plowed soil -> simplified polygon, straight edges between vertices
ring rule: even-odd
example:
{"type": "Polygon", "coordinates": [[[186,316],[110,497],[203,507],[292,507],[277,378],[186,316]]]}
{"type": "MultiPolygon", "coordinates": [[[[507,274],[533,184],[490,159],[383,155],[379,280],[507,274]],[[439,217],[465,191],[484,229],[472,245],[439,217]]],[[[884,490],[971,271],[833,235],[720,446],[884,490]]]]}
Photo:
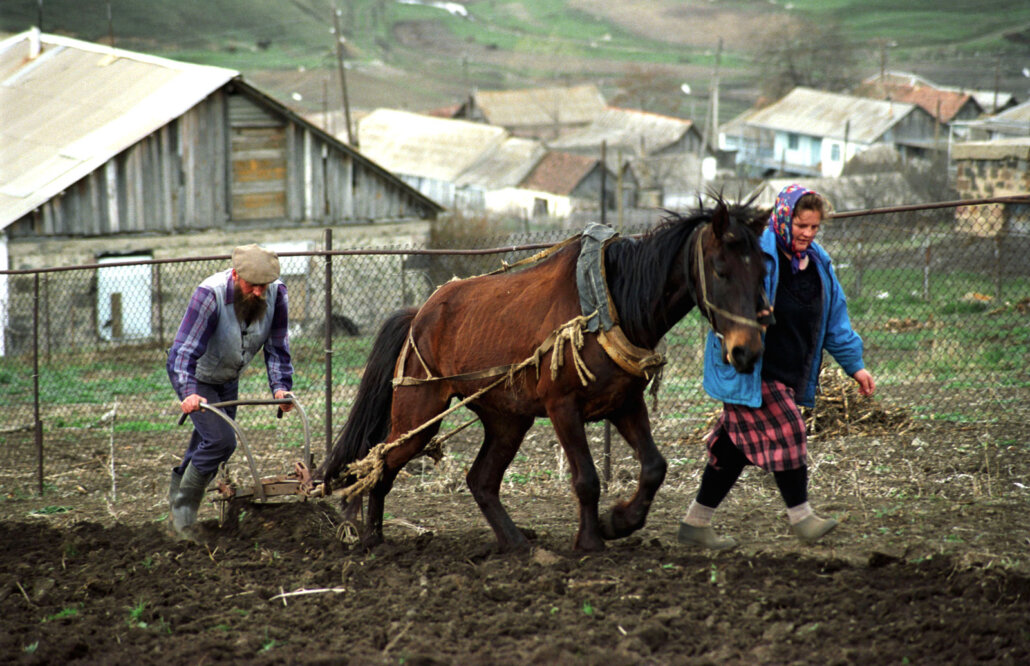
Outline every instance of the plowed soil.
{"type": "MultiPolygon", "coordinates": [[[[699,438],[658,422],[655,433],[672,465],[645,529],[595,555],[572,552],[576,509],[550,429],[535,427],[510,472],[503,497],[516,521],[533,535],[534,551],[524,555],[495,554],[493,537],[463,484],[462,472],[476,451],[472,438],[450,440],[442,464],[413,460],[387,500],[386,543],[372,552],[361,551],[342,529],[335,501],[287,499],[243,506],[238,526],[220,526],[213,504],[201,507],[208,540],[202,544],[173,539],[164,520],[163,467],[154,470],[153,495],[113,506],[81,494],[60,501],[70,512],[47,512],[48,499],[7,496],[0,504],[0,654],[6,663],[595,664],[711,664],[1030,663],[1030,517],[1030,447],[1019,423],[970,425],[927,421],[915,423],[877,413],[840,433],[824,427],[811,441],[812,501],[819,512],[840,518],[841,526],[817,546],[802,546],[791,534],[770,476],[749,468],[716,516],[717,527],[742,542],[734,552],[711,554],[683,547],[674,540],[677,524],[696,488],[704,457],[699,438]]],[[[636,469],[617,437],[605,505],[632,492],[636,469]]]]}

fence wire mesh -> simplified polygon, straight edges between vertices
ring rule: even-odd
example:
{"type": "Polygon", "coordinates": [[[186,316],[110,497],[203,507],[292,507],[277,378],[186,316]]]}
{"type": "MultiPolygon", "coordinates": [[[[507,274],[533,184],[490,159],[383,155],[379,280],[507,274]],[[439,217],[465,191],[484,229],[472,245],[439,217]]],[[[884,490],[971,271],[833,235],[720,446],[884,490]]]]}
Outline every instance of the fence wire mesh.
{"type": "MultiPolygon", "coordinates": [[[[6,416],[0,431],[6,462],[0,473],[0,500],[44,492],[59,497],[88,495],[108,502],[145,501],[161,506],[170,469],[180,461],[191,427],[177,425],[180,412],[165,370],[166,354],[193,289],[206,277],[229,266],[225,257],[124,265],[121,261],[81,268],[4,272],[0,318],[5,323],[0,371],[0,403],[6,416]]],[[[818,241],[830,252],[847,295],[853,324],[865,341],[866,363],[878,380],[878,400],[909,410],[914,418],[945,419],[960,423],[1023,419],[1030,389],[1030,204],[1005,202],[919,207],[839,215],[825,222],[818,241]]],[[[418,253],[425,248],[399,248],[369,253],[295,253],[282,256],[282,278],[289,289],[291,346],[295,368],[295,390],[310,419],[311,447],[317,463],[347,414],[378,324],[397,307],[420,304],[445,280],[482,273],[531,255],[539,246],[566,238],[570,231],[548,231],[451,237],[434,235],[429,244],[438,248],[512,248],[494,254],[418,253]]],[[[701,389],[703,339],[708,325],[693,311],[665,337],[667,364],[651,415],[687,436],[701,428],[718,407],[701,389]]],[[[282,474],[300,457],[306,440],[300,420],[291,414],[278,421],[271,406],[241,406],[237,415],[262,475],[282,474]]],[[[241,376],[241,399],[270,398],[263,364],[257,360],[241,376]]]]}

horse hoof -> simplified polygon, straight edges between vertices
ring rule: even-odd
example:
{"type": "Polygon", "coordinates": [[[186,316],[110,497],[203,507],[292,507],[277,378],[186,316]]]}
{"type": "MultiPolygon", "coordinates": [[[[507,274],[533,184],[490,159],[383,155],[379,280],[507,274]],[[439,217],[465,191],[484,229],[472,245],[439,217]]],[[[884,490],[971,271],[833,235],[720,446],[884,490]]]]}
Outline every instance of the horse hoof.
{"type": "Polygon", "coordinates": [[[607,546],[602,539],[591,540],[579,538],[577,538],[574,544],[574,550],[580,552],[600,552],[605,550],[607,546]]]}
{"type": "Polygon", "coordinates": [[[619,538],[621,536],[616,529],[614,522],[614,513],[609,511],[602,515],[599,520],[602,539],[611,540],[619,538]]]}
{"type": "Polygon", "coordinates": [[[378,546],[384,543],[383,537],[379,535],[374,534],[370,535],[367,535],[361,538],[360,543],[362,550],[369,552],[378,546]]]}

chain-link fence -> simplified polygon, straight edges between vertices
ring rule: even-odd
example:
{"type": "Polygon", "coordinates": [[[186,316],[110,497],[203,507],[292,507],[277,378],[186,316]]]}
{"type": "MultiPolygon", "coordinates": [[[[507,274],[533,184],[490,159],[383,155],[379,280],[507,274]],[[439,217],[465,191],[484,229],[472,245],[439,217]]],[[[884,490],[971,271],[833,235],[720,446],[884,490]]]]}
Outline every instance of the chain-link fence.
{"type": "MultiPolygon", "coordinates": [[[[5,416],[0,431],[5,461],[0,474],[0,499],[51,491],[58,495],[100,495],[113,504],[143,497],[160,504],[169,470],[181,460],[190,426],[178,427],[179,408],[165,371],[166,354],[195,285],[209,275],[228,267],[227,256],[130,264],[122,262],[36,271],[6,271],[0,275],[0,318],[5,324],[0,363],[0,405],[5,416]]],[[[917,418],[975,422],[1024,418],[1030,390],[1030,199],[1007,199],[896,208],[837,215],[825,223],[818,240],[830,252],[846,292],[853,324],[865,340],[867,364],[878,380],[878,399],[906,407],[917,418]]],[[[490,253],[472,254],[420,248],[282,254],[282,278],[289,288],[291,345],[295,367],[295,390],[311,420],[311,447],[317,462],[347,413],[379,322],[397,307],[421,303],[437,285],[452,277],[482,273],[527,256],[570,232],[554,231],[476,237],[474,243],[451,238],[442,247],[511,248],[490,253]]],[[[701,357],[707,324],[692,312],[666,336],[668,362],[651,418],[674,424],[684,435],[699,428],[718,406],[701,391],[701,357]]],[[[237,415],[263,475],[282,474],[300,457],[305,440],[300,420],[291,414],[278,421],[268,406],[241,406],[237,415]]],[[[257,361],[241,377],[240,398],[270,398],[264,367],[257,361]]]]}

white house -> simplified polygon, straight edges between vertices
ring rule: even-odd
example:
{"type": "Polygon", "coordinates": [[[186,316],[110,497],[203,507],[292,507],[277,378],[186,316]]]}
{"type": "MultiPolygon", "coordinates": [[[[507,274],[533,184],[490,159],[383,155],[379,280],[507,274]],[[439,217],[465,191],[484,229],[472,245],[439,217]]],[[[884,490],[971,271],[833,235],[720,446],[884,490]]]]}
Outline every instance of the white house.
{"type": "Polygon", "coordinates": [[[921,156],[946,142],[946,134],[942,136],[933,116],[917,105],[868,98],[797,87],[780,100],[764,108],[748,111],[724,126],[719,134],[720,148],[737,151],[736,163],[747,171],[765,174],[777,172],[803,176],[839,176],[846,162],[856,154],[876,144],[887,143],[895,146],[903,158],[921,156]]]}

